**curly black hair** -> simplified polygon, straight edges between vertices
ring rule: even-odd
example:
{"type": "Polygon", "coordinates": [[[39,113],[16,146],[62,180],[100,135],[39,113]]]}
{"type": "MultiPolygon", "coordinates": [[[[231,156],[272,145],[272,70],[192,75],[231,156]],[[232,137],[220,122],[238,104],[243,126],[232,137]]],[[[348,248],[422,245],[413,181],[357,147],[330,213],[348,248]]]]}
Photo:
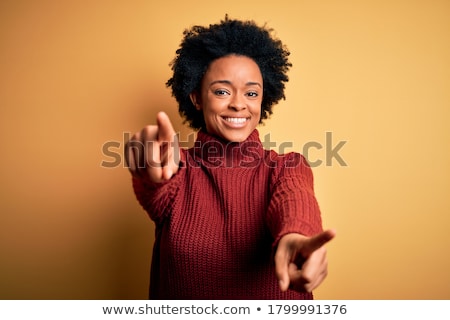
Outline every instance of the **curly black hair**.
{"type": "Polygon", "coordinates": [[[179,105],[179,113],[191,128],[198,129],[206,128],[202,111],[197,110],[190,99],[190,94],[195,91],[199,91],[202,79],[209,65],[216,59],[233,54],[249,57],[257,63],[261,72],[263,80],[263,94],[261,116],[260,123],[263,119],[267,119],[272,112],[272,107],[281,99],[285,99],[284,91],[285,84],[288,80],[287,72],[292,65],[288,59],[290,53],[279,39],[272,36],[273,30],[264,26],[260,27],[253,21],[245,21],[229,19],[227,14],[218,24],[212,24],[207,27],[197,25],[185,30],[183,38],[179,48],[176,52],[176,56],[170,64],[174,75],[166,82],[166,86],[171,88],[172,93],[179,105]]]}

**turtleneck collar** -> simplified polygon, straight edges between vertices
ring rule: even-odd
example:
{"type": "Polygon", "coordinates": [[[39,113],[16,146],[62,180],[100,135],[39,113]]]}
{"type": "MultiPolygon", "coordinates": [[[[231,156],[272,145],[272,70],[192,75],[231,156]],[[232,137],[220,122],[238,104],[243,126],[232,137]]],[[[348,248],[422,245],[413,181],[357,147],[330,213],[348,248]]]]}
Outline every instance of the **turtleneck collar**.
{"type": "Polygon", "coordinates": [[[198,131],[197,138],[195,144],[190,151],[196,161],[200,161],[205,165],[216,167],[225,167],[229,168],[238,167],[247,167],[251,166],[262,158],[264,154],[264,150],[261,142],[259,138],[259,133],[256,128],[243,142],[231,142],[209,134],[204,131],[198,131]]]}

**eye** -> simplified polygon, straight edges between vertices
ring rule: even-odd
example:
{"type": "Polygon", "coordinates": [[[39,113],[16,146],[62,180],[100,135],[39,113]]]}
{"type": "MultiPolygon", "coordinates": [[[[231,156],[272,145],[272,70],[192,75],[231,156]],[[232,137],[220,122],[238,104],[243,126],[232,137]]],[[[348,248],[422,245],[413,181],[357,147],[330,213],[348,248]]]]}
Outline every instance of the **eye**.
{"type": "Polygon", "coordinates": [[[258,92],[254,91],[251,91],[247,93],[247,96],[252,97],[254,98],[259,96],[258,92]]]}
{"type": "Polygon", "coordinates": [[[230,94],[228,93],[229,92],[223,89],[218,89],[214,91],[214,94],[218,96],[222,96],[230,94]]]}

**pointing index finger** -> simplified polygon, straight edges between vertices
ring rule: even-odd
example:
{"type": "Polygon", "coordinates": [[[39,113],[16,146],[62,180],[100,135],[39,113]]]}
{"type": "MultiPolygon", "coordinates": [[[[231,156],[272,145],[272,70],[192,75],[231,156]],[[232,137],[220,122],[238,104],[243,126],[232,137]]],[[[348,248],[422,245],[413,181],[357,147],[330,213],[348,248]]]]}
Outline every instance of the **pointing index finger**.
{"type": "Polygon", "coordinates": [[[158,140],[160,148],[161,155],[162,173],[162,178],[166,180],[170,179],[172,175],[176,173],[179,164],[180,158],[179,149],[178,138],[167,114],[163,112],[159,112],[157,115],[158,133],[158,140]]]}
{"type": "Polygon", "coordinates": [[[175,131],[167,114],[166,113],[161,111],[157,114],[158,134],[158,138],[159,142],[172,142],[174,139],[175,135],[175,131]]]}

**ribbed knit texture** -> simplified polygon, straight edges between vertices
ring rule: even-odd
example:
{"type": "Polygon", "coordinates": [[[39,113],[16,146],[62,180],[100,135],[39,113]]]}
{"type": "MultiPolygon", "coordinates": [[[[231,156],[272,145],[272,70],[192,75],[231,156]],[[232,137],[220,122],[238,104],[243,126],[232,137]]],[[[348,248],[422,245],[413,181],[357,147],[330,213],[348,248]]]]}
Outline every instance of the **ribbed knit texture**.
{"type": "Polygon", "coordinates": [[[188,150],[182,149],[180,169],[169,181],[161,183],[150,183],[133,177],[133,185],[137,198],[156,225],[156,233],[151,271],[150,298],[155,299],[313,299],[312,293],[281,292],[275,275],[273,254],[278,240],[285,234],[295,232],[310,236],[320,232],[322,228],[320,213],[314,194],[312,172],[305,159],[299,153],[290,153],[283,156],[273,151],[264,150],[256,129],[245,142],[229,143],[199,131],[195,146],[188,150]]]}

